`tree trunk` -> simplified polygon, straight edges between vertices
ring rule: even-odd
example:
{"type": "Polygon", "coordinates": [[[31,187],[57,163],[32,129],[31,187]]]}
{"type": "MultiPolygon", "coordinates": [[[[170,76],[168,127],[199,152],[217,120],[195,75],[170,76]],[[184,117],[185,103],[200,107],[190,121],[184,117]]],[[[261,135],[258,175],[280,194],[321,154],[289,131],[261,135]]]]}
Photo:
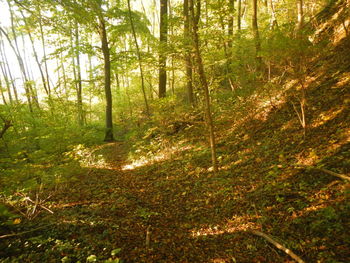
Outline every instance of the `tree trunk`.
{"type": "MultiPolygon", "coordinates": [[[[33,98],[33,94],[31,93],[31,89],[29,80],[28,80],[26,71],[24,65],[21,55],[18,51],[18,47],[15,47],[12,42],[7,32],[0,26],[0,30],[2,34],[6,37],[10,46],[14,52],[17,60],[19,64],[21,72],[23,77],[24,83],[24,87],[28,105],[30,112],[33,112],[32,102],[33,98]]],[[[16,38],[16,36],[13,37],[16,38]]]]}
{"type": "Polygon", "coordinates": [[[35,46],[34,39],[32,35],[26,19],[22,11],[20,11],[24,22],[25,24],[26,33],[28,34],[31,44],[34,57],[39,70],[42,81],[43,86],[46,94],[49,96],[50,93],[49,92],[43,69],[42,69],[35,46]]]}
{"type": "MultiPolygon", "coordinates": [[[[0,66],[3,77],[5,81],[7,91],[9,99],[10,104],[14,103],[13,102],[12,94],[9,81],[8,78],[6,70],[4,63],[0,63],[0,66]]],[[[6,98],[5,97],[3,93],[2,86],[2,82],[0,85],[0,86],[4,103],[7,104],[6,98]]],[[[1,46],[0,44],[0,49],[1,55],[3,55],[2,52],[1,46]]],[[[0,80],[1,81],[1,78],[0,80]]]]}
{"type": "Polygon", "coordinates": [[[185,56],[186,78],[186,84],[188,100],[191,105],[194,106],[195,104],[194,96],[193,91],[193,78],[192,65],[192,61],[191,57],[192,57],[191,47],[190,38],[191,40],[190,31],[190,18],[189,11],[188,0],[184,0],[183,4],[184,22],[184,39],[186,46],[185,56]]]}
{"type": "Polygon", "coordinates": [[[81,126],[85,125],[84,124],[83,102],[82,95],[82,89],[81,70],[80,60],[79,49],[80,44],[79,35],[79,31],[78,24],[76,21],[75,26],[75,54],[77,65],[76,64],[77,68],[76,67],[77,73],[76,85],[77,97],[77,102],[78,120],[78,124],[81,126]]]}
{"type": "Polygon", "coordinates": [[[278,28],[278,23],[276,14],[274,5],[273,0],[270,0],[270,5],[271,15],[271,19],[270,26],[273,31],[275,29],[278,28]]]}
{"type": "Polygon", "coordinates": [[[99,17],[99,32],[101,40],[101,44],[104,60],[104,83],[106,103],[106,125],[105,136],[104,141],[114,141],[113,130],[112,106],[111,80],[111,76],[110,55],[110,48],[109,50],[107,35],[105,23],[104,19],[101,17],[99,17]]]}
{"type": "Polygon", "coordinates": [[[238,4],[237,17],[237,29],[239,34],[240,34],[241,28],[241,20],[242,8],[242,4],[241,0],[238,0],[238,4]]]}
{"type": "Polygon", "coordinates": [[[214,127],[211,112],[211,107],[210,100],[209,89],[204,68],[200,50],[199,38],[198,29],[198,24],[200,16],[200,8],[201,10],[200,0],[197,0],[196,15],[194,11],[194,0],[189,0],[189,6],[192,19],[193,23],[192,24],[193,28],[192,33],[194,48],[196,57],[199,76],[202,87],[204,92],[205,100],[205,109],[206,121],[209,131],[209,136],[211,151],[212,164],[215,174],[218,170],[216,154],[216,145],[215,140],[214,127]]]}
{"type": "Polygon", "coordinates": [[[164,98],[166,95],[166,84],[167,80],[166,67],[166,62],[167,58],[165,50],[167,43],[167,37],[168,21],[167,8],[168,0],[160,0],[160,44],[159,65],[159,98],[164,98]]]}
{"type": "Polygon", "coordinates": [[[228,53],[230,57],[230,61],[231,59],[232,51],[233,41],[233,37],[234,19],[234,0],[229,0],[229,11],[228,28],[228,53]]]}
{"type": "Polygon", "coordinates": [[[258,25],[257,12],[258,7],[257,4],[257,0],[253,0],[253,9],[252,22],[252,26],[255,44],[255,52],[257,68],[260,72],[262,65],[262,59],[260,55],[261,48],[261,44],[260,39],[258,25]]]}
{"type": "Polygon", "coordinates": [[[5,80],[8,89],[10,93],[11,91],[10,86],[12,87],[15,98],[15,100],[17,103],[19,102],[18,93],[14,83],[14,80],[11,71],[9,67],[9,63],[6,54],[3,41],[0,33],[0,52],[2,60],[5,63],[1,64],[3,65],[2,70],[5,80]]]}
{"type": "Polygon", "coordinates": [[[150,112],[147,98],[146,93],[144,82],[144,77],[143,73],[142,60],[138,43],[134,25],[132,17],[131,9],[130,4],[130,0],[127,0],[129,17],[131,25],[133,35],[136,48],[139,65],[140,74],[141,80],[141,86],[145,104],[147,117],[148,116],[150,116],[150,112]]]}
{"type": "Polygon", "coordinates": [[[297,13],[298,11],[297,20],[297,31],[300,31],[303,26],[304,22],[304,18],[303,5],[303,0],[298,0],[297,3],[297,13]]]}
{"type": "Polygon", "coordinates": [[[44,35],[42,21],[41,11],[39,9],[39,26],[41,38],[41,42],[43,51],[43,55],[44,67],[46,75],[47,86],[49,97],[50,99],[51,95],[50,79],[49,77],[47,61],[46,48],[44,35]]]}
{"type": "MultiPolygon", "coordinates": [[[[5,105],[7,105],[7,101],[5,97],[2,85],[1,77],[0,79],[0,91],[4,106],[5,105]]],[[[11,94],[9,93],[10,104],[11,102],[12,104],[12,97],[10,96],[11,94]]]]}

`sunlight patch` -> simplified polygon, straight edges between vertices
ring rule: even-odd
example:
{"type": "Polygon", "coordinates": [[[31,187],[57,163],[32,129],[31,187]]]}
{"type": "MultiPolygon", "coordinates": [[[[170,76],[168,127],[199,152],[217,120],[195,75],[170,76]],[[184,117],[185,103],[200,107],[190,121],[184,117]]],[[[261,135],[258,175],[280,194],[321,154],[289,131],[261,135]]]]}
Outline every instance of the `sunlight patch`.
{"type": "Polygon", "coordinates": [[[130,163],[123,166],[122,169],[123,171],[128,170],[133,170],[133,169],[147,165],[153,164],[153,163],[167,160],[171,159],[177,154],[183,151],[192,149],[193,147],[188,145],[186,146],[181,146],[183,147],[176,146],[168,147],[160,150],[156,153],[148,156],[143,156],[136,160],[134,160],[130,163]]]}
{"type": "Polygon", "coordinates": [[[256,223],[251,222],[253,218],[254,219],[258,218],[260,216],[256,216],[247,215],[243,216],[233,216],[232,219],[227,220],[227,224],[219,226],[221,225],[210,226],[205,228],[205,227],[191,231],[191,235],[194,237],[206,236],[221,235],[227,233],[242,232],[247,231],[251,229],[256,229],[257,227],[256,223]]]}

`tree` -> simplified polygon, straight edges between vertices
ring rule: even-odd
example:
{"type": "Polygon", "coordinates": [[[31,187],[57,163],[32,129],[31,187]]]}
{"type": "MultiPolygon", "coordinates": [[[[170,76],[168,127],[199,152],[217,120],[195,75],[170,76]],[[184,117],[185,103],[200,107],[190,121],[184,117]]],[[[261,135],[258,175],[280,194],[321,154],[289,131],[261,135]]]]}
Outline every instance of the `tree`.
{"type": "Polygon", "coordinates": [[[258,14],[258,7],[257,0],[252,0],[253,2],[253,8],[252,23],[252,27],[255,44],[255,52],[256,62],[258,70],[261,70],[262,64],[262,59],[260,54],[261,50],[261,44],[259,32],[258,23],[257,12],[258,14]]]}
{"type": "Polygon", "coordinates": [[[160,32],[160,44],[159,65],[159,98],[164,98],[166,95],[166,84],[167,80],[166,69],[166,62],[167,58],[165,50],[167,43],[168,18],[167,12],[168,6],[168,0],[160,0],[160,28],[159,26],[160,32]]]}
{"type": "Polygon", "coordinates": [[[128,8],[128,12],[133,35],[136,48],[139,65],[140,74],[141,80],[141,86],[145,104],[147,116],[148,115],[149,117],[150,113],[150,112],[146,94],[144,82],[144,77],[143,73],[142,60],[140,52],[139,45],[137,39],[135,28],[132,17],[131,9],[130,4],[130,0],[127,0],[128,8]]]}
{"type": "Polygon", "coordinates": [[[303,0],[297,0],[297,14],[298,12],[297,19],[297,31],[300,31],[304,23],[304,19],[303,4],[303,0]]]}
{"type": "Polygon", "coordinates": [[[183,5],[184,28],[184,40],[186,45],[185,48],[186,48],[185,53],[185,57],[186,79],[186,84],[188,100],[191,105],[194,105],[195,103],[193,91],[193,83],[192,62],[192,57],[191,46],[189,42],[191,41],[190,28],[190,22],[189,5],[188,0],[184,0],[183,5]]]}
{"type": "Polygon", "coordinates": [[[189,5],[192,21],[192,35],[194,48],[195,52],[198,71],[199,76],[202,88],[204,92],[205,106],[206,123],[209,130],[209,138],[211,150],[211,154],[212,164],[214,172],[218,172],[218,168],[216,154],[216,148],[214,128],[211,111],[211,105],[210,101],[209,88],[206,76],[204,69],[200,48],[198,28],[199,19],[200,19],[201,8],[201,4],[200,0],[196,0],[196,13],[194,7],[194,0],[189,0],[189,5]]]}
{"type": "Polygon", "coordinates": [[[107,5],[104,1],[64,1],[62,0],[57,2],[64,8],[80,23],[91,27],[94,31],[98,33],[101,43],[101,50],[103,55],[104,81],[104,88],[106,105],[105,114],[105,134],[104,141],[114,141],[113,130],[112,98],[111,85],[111,66],[110,51],[109,42],[107,34],[107,17],[106,13],[105,8],[109,9],[107,5]]]}

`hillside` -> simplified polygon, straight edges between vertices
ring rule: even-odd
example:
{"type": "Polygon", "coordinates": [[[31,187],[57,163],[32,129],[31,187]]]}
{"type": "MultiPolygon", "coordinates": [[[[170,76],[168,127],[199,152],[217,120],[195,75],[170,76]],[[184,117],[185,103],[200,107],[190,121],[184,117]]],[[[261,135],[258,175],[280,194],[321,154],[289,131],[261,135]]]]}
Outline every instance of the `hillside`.
{"type": "MultiPolygon", "coordinates": [[[[309,38],[318,49],[305,62],[302,78],[289,67],[250,94],[239,96],[234,100],[215,94],[214,115],[219,171],[214,173],[211,166],[205,124],[197,109],[180,115],[170,107],[163,113],[144,123],[141,128],[132,127],[137,135],[124,134],[123,140],[88,147],[80,146],[69,152],[78,162],[67,168],[72,170],[72,177],[63,181],[54,189],[44,189],[40,202],[32,199],[38,212],[32,220],[18,219],[16,224],[1,225],[0,262],[220,262],[295,262],[292,258],[256,233],[264,233],[293,252],[305,262],[350,262],[350,182],[337,176],[350,177],[350,1],[333,1],[310,22],[318,25],[309,38]],[[305,114],[305,128],[302,127],[302,109],[305,114]]],[[[26,207],[18,207],[24,213],[26,207]]],[[[20,214],[12,208],[11,213],[20,214]]]]}

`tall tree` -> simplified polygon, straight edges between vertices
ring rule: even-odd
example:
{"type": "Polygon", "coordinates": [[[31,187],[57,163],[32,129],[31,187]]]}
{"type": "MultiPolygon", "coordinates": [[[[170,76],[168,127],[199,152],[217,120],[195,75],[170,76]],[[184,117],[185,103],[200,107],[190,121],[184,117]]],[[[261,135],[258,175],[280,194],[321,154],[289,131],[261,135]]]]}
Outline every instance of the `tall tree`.
{"type": "Polygon", "coordinates": [[[193,89],[193,83],[192,62],[192,58],[191,45],[190,40],[191,42],[190,27],[190,22],[189,5],[188,0],[184,0],[183,5],[184,27],[184,40],[186,45],[185,50],[186,48],[185,55],[186,79],[186,84],[188,100],[193,107],[195,103],[193,89]]]}
{"type": "Polygon", "coordinates": [[[82,96],[82,85],[81,72],[80,53],[79,46],[80,48],[79,29],[78,24],[76,21],[74,26],[75,38],[75,47],[76,67],[76,77],[77,77],[76,81],[77,101],[78,122],[79,125],[82,126],[84,125],[83,101],[82,96]]]}
{"type": "Polygon", "coordinates": [[[166,95],[166,85],[167,81],[166,64],[167,56],[165,50],[167,44],[168,26],[168,0],[160,0],[160,44],[159,65],[159,98],[164,98],[166,95]]]}
{"type": "Polygon", "coordinates": [[[241,28],[241,23],[242,7],[242,0],[238,0],[237,16],[237,29],[239,34],[240,34],[241,28]]]}
{"type": "Polygon", "coordinates": [[[209,138],[211,150],[211,154],[212,164],[214,172],[218,172],[218,168],[216,154],[216,146],[215,139],[214,126],[211,111],[211,105],[210,101],[209,88],[208,84],[201,54],[200,49],[198,26],[199,21],[201,12],[201,4],[200,0],[196,0],[196,13],[194,9],[195,7],[194,0],[189,0],[189,7],[192,19],[192,34],[195,53],[199,77],[204,92],[205,106],[206,123],[209,130],[209,138]]]}
{"type": "Polygon", "coordinates": [[[258,70],[261,70],[262,64],[262,59],[260,54],[261,48],[261,44],[259,32],[258,23],[258,19],[257,15],[258,11],[258,5],[257,0],[251,0],[253,1],[253,5],[252,24],[252,28],[254,37],[255,45],[255,52],[256,62],[258,70]]]}
{"type": "Polygon", "coordinates": [[[113,130],[113,126],[112,107],[112,103],[111,80],[111,71],[110,50],[107,35],[106,26],[106,22],[104,18],[101,13],[98,15],[99,23],[99,35],[100,35],[102,51],[104,59],[104,84],[106,103],[106,128],[104,141],[114,141],[113,130]]]}
{"type": "Polygon", "coordinates": [[[21,9],[20,11],[24,25],[25,30],[30,40],[32,48],[32,51],[41,76],[43,86],[45,91],[48,96],[50,96],[50,93],[48,88],[47,81],[44,74],[44,71],[40,62],[38,54],[34,40],[34,38],[31,32],[32,29],[31,29],[27,19],[24,15],[23,11],[21,9]]]}
{"type": "Polygon", "coordinates": [[[144,78],[142,62],[142,58],[140,52],[139,45],[137,39],[134,23],[132,17],[131,7],[130,4],[130,0],[127,0],[128,8],[128,12],[134,40],[136,48],[137,55],[139,64],[140,75],[141,79],[141,86],[145,104],[147,116],[148,115],[149,117],[150,113],[150,112],[147,98],[145,88],[144,82],[144,78]]]}

